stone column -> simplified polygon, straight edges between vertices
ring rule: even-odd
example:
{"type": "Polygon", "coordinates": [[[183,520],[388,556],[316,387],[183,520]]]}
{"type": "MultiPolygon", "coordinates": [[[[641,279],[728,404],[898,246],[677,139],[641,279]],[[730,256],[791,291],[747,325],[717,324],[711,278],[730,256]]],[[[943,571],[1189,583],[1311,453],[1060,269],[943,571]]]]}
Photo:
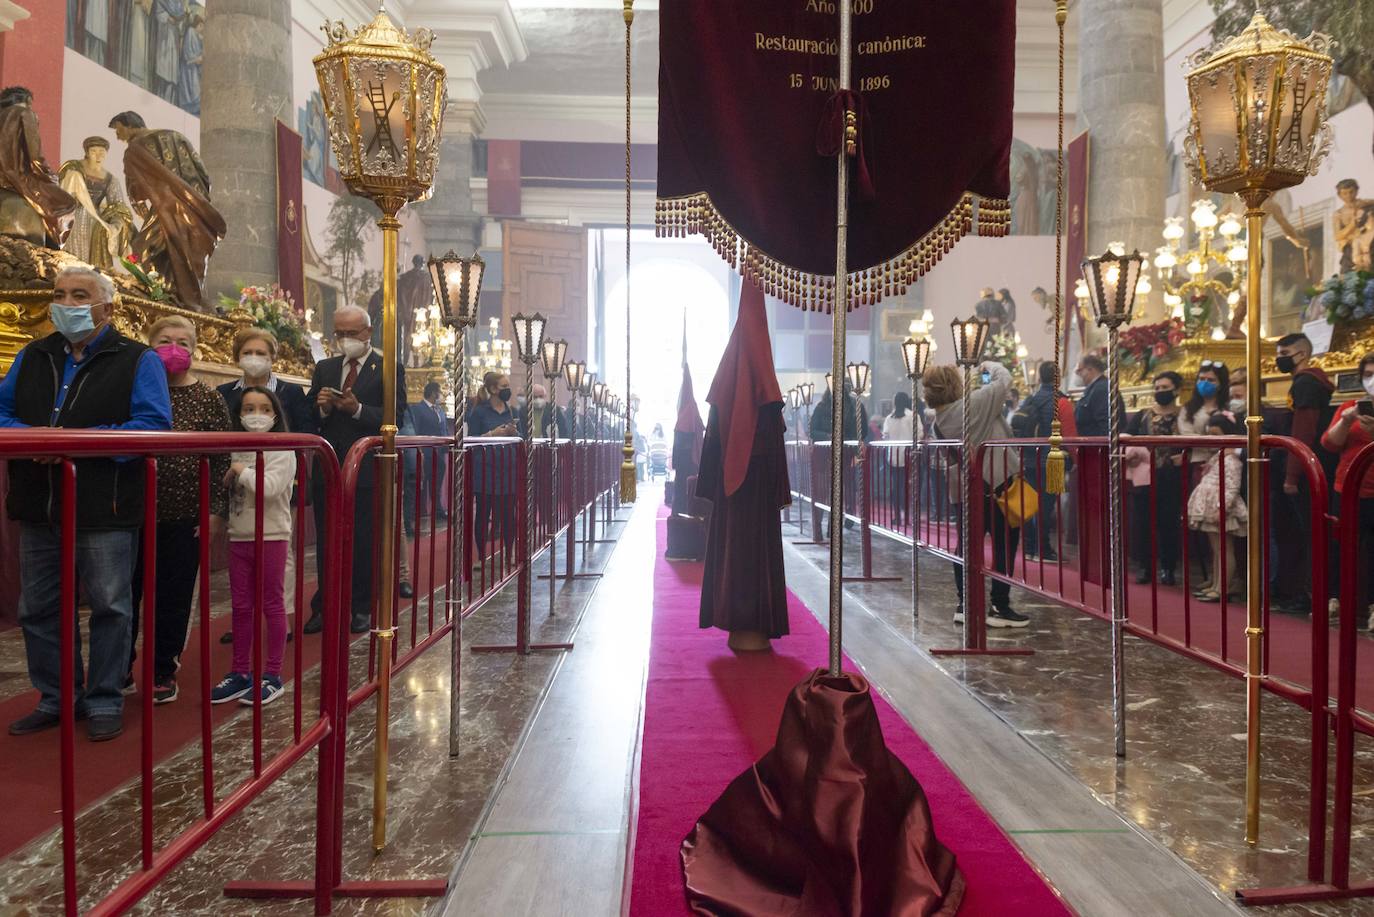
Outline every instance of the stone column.
{"type": "MultiPolygon", "coordinates": [[[[1080,0],[1075,10],[1080,30],[1078,46],[1080,124],[1090,132],[1087,254],[1101,254],[1110,242],[1119,241],[1150,256],[1161,241],[1167,191],[1167,141],[1164,94],[1162,0],[1080,0]]],[[[1162,300],[1157,290],[1149,296],[1148,311],[1152,320],[1162,319],[1162,300]]],[[[1073,275],[1078,266],[1067,268],[1073,275]]]]}
{"type": "Polygon", "coordinates": [[[440,147],[439,163],[435,179],[435,191],[431,199],[415,207],[424,223],[427,244],[431,255],[441,255],[451,249],[464,256],[470,255],[479,245],[482,216],[474,210],[470,181],[473,173],[473,134],[465,130],[445,130],[440,147]]]}
{"type": "Polygon", "coordinates": [[[206,284],[206,304],[212,305],[218,293],[234,293],[236,284],[273,283],[278,279],[275,120],[293,124],[290,0],[214,0],[206,5],[202,91],[200,151],[211,180],[211,200],[227,221],[228,232],[211,259],[206,284]]]}

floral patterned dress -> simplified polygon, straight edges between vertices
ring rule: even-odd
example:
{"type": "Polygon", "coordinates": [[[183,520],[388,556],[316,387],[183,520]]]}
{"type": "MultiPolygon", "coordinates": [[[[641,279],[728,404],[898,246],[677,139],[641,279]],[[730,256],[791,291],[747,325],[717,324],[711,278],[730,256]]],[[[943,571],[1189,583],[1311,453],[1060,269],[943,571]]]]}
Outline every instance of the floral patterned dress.
{"type": "Polygon", "coordinates": [[[1235,536],[1244,536],[1247,530],[1248,510],[1240,491],[1242,481],[1243,465],[1235,450],[1225,449],[1215,453],[1205,463],[1202,476],[1188,499],[1188,517],[1190,529],[1214,533],[1220,532],[1219,521],[1222,486],[1225,490],[1226,533],[1235,536]],[[1221,461],[1225,461],[1225,479],[1223,484],[1220,471],[1221,461]]]}

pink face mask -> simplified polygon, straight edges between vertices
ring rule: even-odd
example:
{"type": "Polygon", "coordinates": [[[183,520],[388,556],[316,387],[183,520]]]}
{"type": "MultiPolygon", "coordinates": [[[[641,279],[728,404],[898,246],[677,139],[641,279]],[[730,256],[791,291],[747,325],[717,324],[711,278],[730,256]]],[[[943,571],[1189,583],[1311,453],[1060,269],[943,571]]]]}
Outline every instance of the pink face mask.
{"type": "Polygon", "coordinates": [[[180,346],[173,344],[163,344],[153,349],[161,360],[169,376],[180,375],[189,369],[192,361],[191,354],[180,346]]]}

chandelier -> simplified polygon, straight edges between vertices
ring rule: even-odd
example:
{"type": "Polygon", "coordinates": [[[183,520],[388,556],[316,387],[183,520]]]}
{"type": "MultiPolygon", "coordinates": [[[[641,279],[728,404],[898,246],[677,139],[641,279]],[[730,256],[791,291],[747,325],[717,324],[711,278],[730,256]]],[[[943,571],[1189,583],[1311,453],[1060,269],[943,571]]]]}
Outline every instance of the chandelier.
{"type": "Polygon", "coordinates": [[[1162,235],[1167,243],[1157,249],[1153,263],[1157,278],[1164,290],[1164,301],[1172,317],[1186,319],[1185,302],[1214,294],[1223,298],[1232,309],[1239,303],[1246,276],[1248,246],[1241,216],[1230,210],[1218,216],[1216,205],[1210,198],[1194,201],[1190,218],[1196,240],[1195,247],[1187,247],[1188,231],[1181,216],[1166,219],[1162,235]]]}
{"type": "Polygon", "coordinates": [[[411,347],[413,367],[427,367],[433,369],[447,369],[446,358],[451,356],[457,337],[456,330],[444,324],[437,303],[427,307],[418,307],[414,314],[411,347]]]}
{"type": "Polygon", "coordinates": [[[478,353],[470,358],[472,384],[475,389],[481,387],[483,377],[489,372],[495,372],[504,375],[509,375],[512,365],[512,341],[500,337],[500,320],[494,317],[489,320],[487,330],[487,339],[477,342],[478,353]]]}
{"type": "Polygon", "coordinates": [[[938,344],[931,333],[934,323],[934,316],[932,310],[925,309],[920,318],[912,320],[909,324],[908,330],[910,338],[915,339],[925,338],[929,340],[929,352],[933,353],[938,350],[938,344]]]}

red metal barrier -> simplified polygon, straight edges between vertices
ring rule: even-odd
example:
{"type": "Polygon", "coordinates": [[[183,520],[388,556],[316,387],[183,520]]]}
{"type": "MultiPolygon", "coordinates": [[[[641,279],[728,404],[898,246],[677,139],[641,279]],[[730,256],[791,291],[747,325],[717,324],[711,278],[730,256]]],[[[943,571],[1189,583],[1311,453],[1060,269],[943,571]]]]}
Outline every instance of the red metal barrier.
{"type": "MultiPolygon", "coordinates": [[[[349,569],[359,479],[381,439],[362,440],[348,455],[342,470],[331,448],[319,437],[289,434],[114,433],[48,430],[7,430],[0,438],[0,459],[53,459],[62,500],[60,607],[75,607],[77,596],[75,501],[78,471],[73,459],[116,457],[145,465],[142,696],[140,767],[139,867],[96,901],[90,914],[123,914],[310,751],[318,748],[315,878],[304,882],[230,882],[225,894],[246,897],[311,897],[317,914],[330,913],[333,895],[421,895],[442,892],[444,881],[350,882],[343,881],[343,811],[347,714],[377,690],[374,664],[363,682],[350,687],[348,622],[351,597],[350,577],[333,575],[349,569]],[[303,532],[311,461],[319,478],[313,491],[327,519],[316,543],[331,573],[323,583],[318,712],[312,719],[302,708],[302,682],[307,677],[302,626],[305,596],[304,538],[294,538],[293,695],[290,740],[265,753],[261,695],[252,702],[252,774],[217,799],[210,694],[216,680],[211,670],[210,538],[201,537],[199,611],[202,816],[172,830],[155,822],[152,687],[154,676],[157,489],[156,458],[177,455],[199,456],[200,531],[210,532],[210,455],[256,452],[254,579],[256,583],[252,679],[260,685],[264,663],[264,608],[263,453],[292,451],[297,459],[294,532],[303,532]],[[167,841],[159,850],[154,844],[154,828],[167,841]]],[[[449,599],[466,587],[465,616],[476,611],[517,575],[530,575],[527,559],[506,545],[506,516],[498,526],[489,512],[485,518],[488,552],[458,542],[458,519],[470,533],[476,495],[473,485],[474,456],[487,457],[491,478],[517,497],[527,485],[519,441],[467,442],[467,460],[458,465],[446,437],[399,437],[397,539],[408,530],[416,536],[405,551],[414,596],[395,604],[398,622],[408,613],[409,644],[392,641],[397,672],[460,625],[449,599]],[[461,507],[457,506],[455,468],[462,468],[467,480],[461,507]],[[444,532],[436,522],[446,494],[452,522],[444,532]]],[[[576,512],[588,517],[609,505],[608,494],[618,477],[618,442],[537,444],[536,467],[549,473],[534,485],[541,498],[537,535],[545,551],[564,530],[573,532],[576,512]],[[555,450],[570,457],[560,468],[560,499],[552,501],[551,477],[555,450]],[[577,450],[590,461],[584,487],[577,488],[577,450]]],[[[78,914],[80,897],[92,897],[77,885],[74,617],[63,613],[60,626],[62,695],[59,732],[63,891],[66,914],[78,914]]],[[[374,580],[372,622],[376,627],[376,598],[381,588],[401,589],[399,575],[391,584],[374,580]]],[[[368,657],[375,664],[375,638],[368,657]]]]}
{"type": "MultiPolygon", "coordinates": [[[[7,430],[0,438],[0,460],[34,458],[55,461],[63,499],[60,523],[61,609],[76,608],[77,593],[75,504],[78,473],[72,458],[116,457],[145,464],[143,631],[144,635],[140,778],[140,861],[138,869],[98,900],[88,913],[107,916],[127,912],[175,867],[206,844],[214,834],[312,749],[319,748],[316,836],[327,837],[334,829],[333,782],[323,779],[341,747],[337,685],[346,647],[335,613],[326,615],[321,657],[319,712],[312,722],[301,722],[300,697],[303,672],[298,639],[295,656],[295,709],[292,740],[264,760],[261,697],[255,692],[252,708],[252,774],[221,799],[216,799],[209,695],[214,682],[209,670],[210,589],[208,534],[200,540],[200,597],[202,816],[170,832],[171,837],[159,851],[154,845],[154,784],[152,692],[155,633],[156,541],[156,458],[175,455],[199,456],[200,531],[209,533],[209,456],[237,451],[257,453],[255,572],[259,584],[255,607],[256,637],[252,663],[254,688],[261,682],[263,600],[262,455],[266,452],[295,452],[299,467],[311,455],[324,479],[328,513],[339,512],[339,467],[331,449],[319,437],[288,434],[143,433],[46,430],[7,430]]],[[[64,906],[68,915],[78,914],[76,836],[75,653],[75,616],[61,613],[61,815],[64,906]]],[[[327,908],[329,871],[323,849],[317,849],[315,880],[306,885],[318,908],[327,908]]],[[[321,533],[321,549],[337,557],[338,532],[321,533]]],[[[337,608],[338,590],[325,583],[325,609],[337,608]]]]}
{"type": "MultiPolygon", "coordinates": [[[[1288,437],[1265,436],[1262,443],[1268,452],[1282,450],[1303,469],[1303,483],[1311,497],[1311,617],[1308,679],[1282,677],[1270,670],[1270,611],[1267,590],[1264,600],[1263,688],[1300,706],[1310,713],[1308,872],[1310,881],[1321,882],[1325,861],[1327,734],[1330,711],[1328,692],[1314,687],[1328,685],[1328,630],[1326,610],[1327,531],[1325,474],[1312,451],[1288,437]]],[[[1126,594],[1126,631],[1239,678],[1245,678],[1245,662],[1230,655],[1244,643],[1229,639],[1229,613],[1245,607],[1222,590],[1218,602],[1217,630],[1203,629],[1193,608],[1198,600],[1189,593],[1190,542],[1186,499],[1196,482],[1186,458],[1178,475],[1183,614],[1180,633],[1161,622],[1158,529],[1164,523],[1156,515],[1156,455],[1195,449],[1218,450],[1243,448],[1244,437],[1122,437],[1122,449],[1146,449],[1150,462],[1147,505],[1149,600],[1143,603],[1126,594]]],[[[1054,525],[1053,496],[1041,494],[1035,547],[1021,538],[1019,565],[1012,561],[1015,572],[1000,572],[983,565],[982,551],[973,551],[969,562],[989,579],[1002,581],[1105,620],[1109,617],[1108,583],[1079,558],[1069,559],[1074,543],[1066,539],[1064,514],[1054,525]],[[1047,540],[1043,532],[1051,525],[1054,534],[1047,540]]],[[[958,466],[959,442],[924,441],[917,450],[918,477],[921,482],[916,518],[892,525],[895,517],[876,508],[878,531],[945,557],[958,561],[957,528],[947,523],[951,507],[944,486],[947,468],[958,466]]],[[[1047,440],[1013,440],[985,443],[976,450],[972,468],[1000,462],[1003,475],[1011,469],[1011,453],[1016,452],[1022,471],[1034,485],[1042,484],[1047,440]]],[[[1105,458],[1106,442],[1099,437],[1065,440],[1072,470],[1095,453],[1105,458]]],[[[1228,483],[1240,486],[1239,476],[1218,462],[1217,527],[1224,533],[1228,483]]],[[[1214,579],[1227,584],[1236,568],[1224,539],[1214,579]]],[[[975,606],[982,606],[981,576],[971,576],[970,624],[975,606]]],[[[1278,903],[1269,891],[1241,893],[1244,903],[1278,903]]],[[[1084,503],[1082,476],[1070,472],[1070,497],[1084,503]]],[[[977,545],[988,532],[981,518],[970,520],[977,545]]],[[[1250,510],[1268,513],[1268,487],[1260,501],[1249,498],[1250,510]]],[[[1351,713],[1353,721],[1374,730],[1374,722],[1351,713]]],[[[1097,505],[1106,512],[1106,479],[1097,505]]],[[[1265,544],[1265,580],[1268,584],[1269,549],[1265,544]]],[[[983,501],[975,495],[970,509],[980,511],[983,501]]],[[[1103,524],[1101,519],[1087,520],[1080,511],[1080,523],[1103,524]]],[[[876,445],[888,449],[911,448],[895,443],[876,445]]],[[[1130,507],[1124,524],[1131,530],[1130,507]]],[[[981,484],[981,475],[975,475],[974,490],[981,484]]],[[[1077,541],[1090,537],[1080,530],[1077,541]]]]}

